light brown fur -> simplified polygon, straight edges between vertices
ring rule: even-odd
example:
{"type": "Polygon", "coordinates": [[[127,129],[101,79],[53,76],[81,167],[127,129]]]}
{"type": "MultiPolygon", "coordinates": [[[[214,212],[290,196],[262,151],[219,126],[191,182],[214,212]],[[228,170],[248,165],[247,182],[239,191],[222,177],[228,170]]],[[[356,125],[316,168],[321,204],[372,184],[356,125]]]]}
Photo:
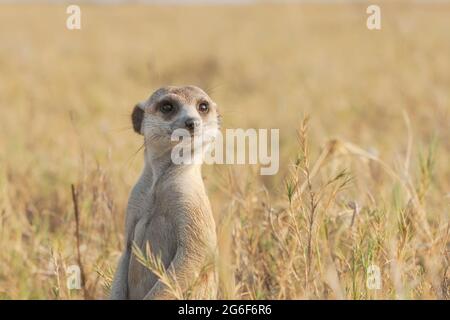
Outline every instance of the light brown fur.
{"type": "Polygon", "coordinates": [[[125,237],[126,247],[119,262],[111,290],[111,299],[168,299],[173,297],[162,282],[136,259],[131,252],[133,242],[144,252],[148,243],[154,256],[159,256],[166,269],[174,272],[177,281],[182,290],[190,290],[189,298],[203,299],[216,297],[217,283],[215,268],[208,266],[215,255],[216,247],[215,223],[212,214],[210,204],[205,191],[201,175],[201,168],[199,164],[176,165],[171,161],[170,155],[173,144],[170,140],[170,132],[181,127],[188,117],[201,121],[201,127],[218,130],[218,114],[214,103],[200,88],[189,86],[187,87],[165,87],[158,90],[146,101],[137,105],[133,113],[133,124],[136,131],[145,137],[145,165],[142,175],[131,192],[127,209],[125,237]],[[159,111],[161,100],[169,98],[177,107],[177,112],[169,117],[159,111]],[[201,114],[198,109],[198,104],[206,100],[210,108],[208,114],[201,114]]]}

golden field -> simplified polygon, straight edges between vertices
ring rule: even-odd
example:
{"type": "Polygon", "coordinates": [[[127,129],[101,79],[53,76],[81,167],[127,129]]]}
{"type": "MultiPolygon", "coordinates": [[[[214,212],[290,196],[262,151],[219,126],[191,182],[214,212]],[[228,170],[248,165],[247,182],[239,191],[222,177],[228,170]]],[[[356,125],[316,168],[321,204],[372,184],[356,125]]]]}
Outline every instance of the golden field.
{"type": "Polygon", "coordinates": [[[369,31],[366,27],[366,5],[316,5],[166,6],[106,6],[82,5],[82,30],[66,30],[66,6],[2,5],[0,11],[0,299],[106,299],[109,283],[123,244],[122,234],[127,196],[142,167],[141,137],[133,133],[130,116],[133,106],[163,84],[195,84],[205,89],[221,107],[224,128],[280,128],[280,172],[274,176],[260,176],[257,166],[205,166],[205,181],[215,214],[219,239],[220,299],[448,299],[450,295],[450,216],[450,5],[424,5],[382,3],[382,31],[369,31]],[[86,280],[84,290],[67,290],[66,268],[81,261],[86,280]],[[381,289],[371,289],[366,286],[369,265],[381,268],[381,289]],[[71,189],[74,184],[79,208],[78,238],[71,189]]]}

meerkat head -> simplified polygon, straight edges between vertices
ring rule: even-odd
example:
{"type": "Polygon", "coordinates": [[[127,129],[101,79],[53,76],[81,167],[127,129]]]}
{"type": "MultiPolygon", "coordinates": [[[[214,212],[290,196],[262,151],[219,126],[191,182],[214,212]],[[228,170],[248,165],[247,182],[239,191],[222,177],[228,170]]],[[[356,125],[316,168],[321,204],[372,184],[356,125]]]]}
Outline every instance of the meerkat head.
{"type": "Polygon", "coordinates": [[[201,134],[205,134],[211,137],[216,135],[219,129],[219,114],[215,102],[201,89],[195,86],[185,86],[181,87],[171,86],[167,86],[156,90],[146,101],[139,103],[135,106],[131,117],[134,130],[139,134],[143,135],[145,140],[145,145],[151,148],[168,148],[174,145],[171,137],[175,130],[179,129],[183,129],[190,133],[191,137],[201,134]]]}

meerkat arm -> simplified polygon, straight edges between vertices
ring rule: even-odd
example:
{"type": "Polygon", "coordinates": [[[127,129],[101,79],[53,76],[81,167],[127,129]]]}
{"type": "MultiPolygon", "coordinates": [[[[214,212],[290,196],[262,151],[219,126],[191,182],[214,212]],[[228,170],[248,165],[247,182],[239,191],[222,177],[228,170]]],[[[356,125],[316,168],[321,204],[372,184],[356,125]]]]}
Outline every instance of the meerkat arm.
{"type": "MultiPolygon", "coordinates": [[[[176,282],[181,288],[184,291],[188,285],[186,280],[194,273],[196,269],[193,263],[195,257],[193,257],[191,252],[185,248],[179,247],[173,260],[169,266],[168,271],[171,274],[176,276],[176,282]]],[[[168,289],[166,285],[159,279],[152,288],[147,294],[144,298],[144,300],[163,300],[172,299],[176,298],[168,289]]]]}
{"type": "MultiPolygon", "coordinates": [[[[176,284],[183,294],[195,287],[202,278],[214,264],[215,250],[216,243],[212,240],[215,235],[214,225],[198,223],[198,221],[186,227],[190,232],[180,232],[180,237],[176,253],[167,270],[169,276],[175,276],[176,280],[176,284]]],[[[159,300],[172,299],[176,298],[162,281],[158,280],[149,292],[145,295],[144,300],[159,300]]]]}
{"type": "Polygon", "coordinates": [[[110,299],[115,300],[123,300],[127,299],[128,295],[128,285],[127,287],[128,279],[128,268],[130,256],[129,250],[123,253],[119,261],[118,265],[112,284],[111,288],[110,299]]]}
{"type": "Polygon", "coordinates": [[[129,265],[132,251],[131,246],[133,240],[136,224],[143,208],[142,205],[142,199],[148,191],[152,183],[152,174],[151,170],[145,170],[145,168],[143,173],[131,192],[131,193],[128,205],[125,226],[125,243],[126,245],[125,250],[121,256],[112,284],[110,294],[110,299],[117,300],[121,300],[128,299],[128,277],[129,265]]]}
{"type": "Polygon", "coordinates": [[[113,281],[111,288],[110,295],[110,299],[115,300],[123,300],[128,299],[128,276],[129,266],[131,254],[131,245],[134,233],[134,229],[136,224],[135,212],[132,210],[128,210],[126,220],[126,236],[125,240],[126,244],[125,250],[121,256],[118,265],[113,281]]]}
{"type": "Polygon", "coordinates": [[[132,215],[128,214],[127,216],[126,229],[126,246],[125,250],[121,256],[118,265],[113,281],[111,288],[110,295],[110,299],[115,300],[123,300],[128,299],[128,273],[131,254],[131,240],[133,236],[133,231],[131,230],[135,227],[135,222],[132,215]]]}

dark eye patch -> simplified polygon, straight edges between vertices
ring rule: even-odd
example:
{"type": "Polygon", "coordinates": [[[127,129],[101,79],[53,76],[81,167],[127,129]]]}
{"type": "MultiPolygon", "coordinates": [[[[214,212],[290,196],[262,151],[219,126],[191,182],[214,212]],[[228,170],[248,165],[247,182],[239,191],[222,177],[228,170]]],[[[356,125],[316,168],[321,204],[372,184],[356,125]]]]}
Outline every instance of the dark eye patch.
{"type": "Polygon", "coordinates": [[[156,107],[158,108],[165,105],[171,105],[175,107],[178,107],[179,103],[179,101],[175,99],[171,98],[168,97],[168,98],[163,99],[157,102],[157,103],[156,107]]]}
{"type": "Polygon", "coordinates": [[[166,114],[172,112],[174,107],[172,106],[174,105],[170,104],[166,103],[168,104],[164,104],[159,108],[162,113],[166,114]]]}
{"type": "Polygon", "coordinates": [[[163,99],[156,104],[155,109],[158,112],[160,112],[165,120],[169,120],[171,118],[176,114],[179,109],[179,102],[175,99],[168,97],[163,99]]]}

